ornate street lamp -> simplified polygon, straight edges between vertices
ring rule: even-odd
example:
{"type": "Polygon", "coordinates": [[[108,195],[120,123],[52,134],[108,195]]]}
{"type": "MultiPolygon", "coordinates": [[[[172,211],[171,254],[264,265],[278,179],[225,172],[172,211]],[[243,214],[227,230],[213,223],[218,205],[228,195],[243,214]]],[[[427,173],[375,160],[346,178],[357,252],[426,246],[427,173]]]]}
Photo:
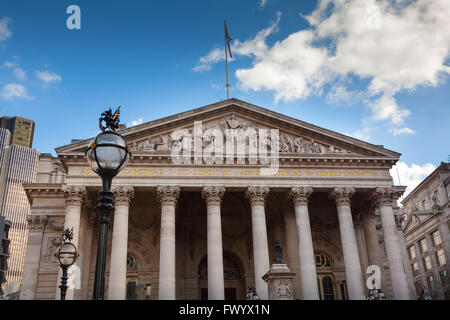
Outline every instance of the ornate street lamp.
{"type": "Polygon", "coordinates": [[[120,106],[113,115],[111,109],[102,113],[99,122],[99,126],[102,131],[96,138],[92,140],[86,152],[87,159],[92,170],[100,176],[102,180],[102,189],[99,193],[99,202],[96,208],[100,221],[100,225],[96,265],[94,283],[93,300],[104,300],[104,293],[106,258],[107,244],[107,235],[110,218],[110,216],[114,209],[114,196],[111,190],[112,179],[126,166],[131,156],[126,139],[114,131],[119,128],[119,120],[120,106]],[[106,126],[101,125],[103,120],[106,126]]]}
{"type": "Polygon", "coordinates": [[[67,283],[68,278],[67,273],[68,268],[73,264],[74,264],[79,254],[75,245],[71,241],[73,238],[73,230],[66,229],[62,235],[63,242],[61,246],[57,250],[54,255],[56,257],[59,264],[62,269],[63,275],[62,273],[61,284],[59,287],[61,291],[60,300],[65,300],[66,293],[68,288],[67,283]]]}

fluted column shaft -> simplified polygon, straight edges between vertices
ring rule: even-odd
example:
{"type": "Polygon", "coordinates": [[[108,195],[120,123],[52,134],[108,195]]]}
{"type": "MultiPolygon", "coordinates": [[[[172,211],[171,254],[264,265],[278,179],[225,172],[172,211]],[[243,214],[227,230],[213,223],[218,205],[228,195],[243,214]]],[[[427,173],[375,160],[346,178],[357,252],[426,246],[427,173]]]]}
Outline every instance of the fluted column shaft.
{"type": "Polygon", "coordinates": [[[330,193],[331,197],[335,199],[337,207],[340,232],[344,258],[346,280],[349,297],[352,300],[363,300],[367,297],[365,295],[363,282],[362,278],[361,267],[355,233],[350,206],[350,196],[355,192],[354,188],[336,188],[330,193]]]}
{"type": "Polygon", "coordinates": [[[397,198],[401,195],[402,191],[392,188],[377,188],[373,193],[374,199],[376,202],[380,212],[384,238],[385,246],[391,274],[392,283],[394,294],[396,300],[407,300],[410,298],[406,274],[404,270],[400,245],[396,229],[397,229],[394,216],[392,205],[393,200],[397,198]]]}
{"type": "Polygon", "coordinates": [[[317,278],[313,245],[308,208],[308,197],[312,194],[313,190],[311,187],[293,187],[289,195],[293,202],[295,210],[295,215],[298,238],[299,260],[299,264],[302,283],[302,291],[303,299],[308,300],[319,300],[320,298],[318,289],[317,278]]]}
{"type": "Polygon", "coordinates": [[[207,207],[207,256],[208,278],[208,300],[224,300],[225,297],[224,288],[223,257],[221,222],[221,200],[225,192],[225,188],[221,186],[209,186],[202,189],[202,196],[205,200],[207,207]]]}
{"type": "Polygon", "coordinates": [[[246,197],[250,200],[251,206],[252,223],[253,245],[254,268],[255,276],[255,285],[257,293],[261,300],[268,300],[268,290],[267,283],[262,278],[270,269],[267,235],[267,231],[265,213],[265,198],[269,192],[269,188],[260,186],[250,186],[246,192],[246,197]]]}
{"type": "MultiPolygon", "coordinates": [[[[64,225],[64,229],[73,229],[73,237],[72,242],[78,249],[78,244],[80,229],[81,210],[83,202],[86,196],[86,188],[83,186],[68,185],[63,187],[66,203],[66,209],[64,225]]],[[[68,300],[72,300],[76,298],[75,290],[81,291],[81,284],[79,288],[75,284],[80,283],[81,273],[81,267],[78,260],[73,265],[69,267],[67,284],[68,286],[65,299],[68,300]]],[[[61,268],[58,269],[57,287],[60,285],[62,273],[61,268]]],[[[60,290],[58,287],[56,293],[55,299],[60,299],[60,290]]]]}
{"type": "Polygon", "coordinates": [[[108,294],[108,300],[125,300],[126,296],[126,282],[127,262],[128,240],[128,226],[129,208],[130,202],[134,194],[134,190],[132,186],[118,186],[113,188],[115,202],[114,221],[112,240],[108,294]]]}
{"type": "Polygon", "coordinates": [[[161,202],[161,221],[160,244],[159,286],[159,300],[175,300],[176,296],[176,275],[175,271],[176,261],[176,249],[175,218],[175,213],[176,205],[179,195],[181,189],[177,186],[158,186],[157,191],[157,195],[161,202]]]}

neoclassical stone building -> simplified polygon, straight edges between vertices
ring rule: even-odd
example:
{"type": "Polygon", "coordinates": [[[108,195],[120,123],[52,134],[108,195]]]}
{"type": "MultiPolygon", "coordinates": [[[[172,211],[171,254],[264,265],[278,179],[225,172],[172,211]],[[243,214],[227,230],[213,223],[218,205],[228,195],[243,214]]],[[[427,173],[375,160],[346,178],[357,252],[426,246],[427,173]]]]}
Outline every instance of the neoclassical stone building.
{"type": "MultiPolygon", "coordinates": [[[[114,179],[115,210],[110,227],[105,293],[108,299],[245,299],[248,286],[254,285],[261,299],[268,299],[267,285],[262,278],[272,264],[274,240],[280,240],[283,248],[283,259],[295,274],[292,291],[294,299],[366,299],[366,271],[368,265],[378,264],[382,271],[382,289],[390,299],[409,299],[415,297],[412,276],[401,230],[397,200],[406,188],[393,185],[389,170],[400,157],[398,153],[235,99],[231,99],[119,131],[132,147],[132,157],[126,169],[114,179]],[[208,133],[209,128],[224,132],[234,129],[262,138],[262,129],[279,129],[279,145],[270,143],[267,150],[278,154],[279,170],[264,174],[265,164],[251,158],[250,138],[239,136],[250,156],[228,156],[225,161],[210,162],[200,156],[180,163],[175,161],[172,149],[186,144],[173,132],[181,129],[188,135],[198,133],[202,136],[201,152],[219,140],[208,133]]],[[[101,184],[100,178],[89,169],[84,152],[91,140],[82,140],[56,149],[58,157],[41,155],[37,183],[24,185],[31,205],[32,214],[29,218],[29,238],[20,299],[54,299],[59,297],[59,269],[53,257],[63,228],[74,228],[74,242],[80,250],[80,257],[71,269],[71,285],[67,299],[90,299],[92,295],[98,232],[95,208],[101,184]]]]}
{"type": "Polygon", "coordinates": [[[405,215],[403,231],[415,283],[417,296],[421,298],[425,295],[430,295],[433,299],[450,300],[450,270],[449,266],[450,248],[450,164],[443,162],[414,189],[402,202],[405,215]]]}

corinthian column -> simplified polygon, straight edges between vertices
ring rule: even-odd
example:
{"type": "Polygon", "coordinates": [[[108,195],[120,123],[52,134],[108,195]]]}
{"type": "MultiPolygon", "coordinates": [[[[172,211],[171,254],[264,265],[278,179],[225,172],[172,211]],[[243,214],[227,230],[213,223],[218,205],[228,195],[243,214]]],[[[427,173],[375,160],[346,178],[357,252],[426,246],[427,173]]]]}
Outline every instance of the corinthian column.
{"type": "MultiPolygon", "coordinates": [[[[66,204],[66,211],[65,216],[64,229],[73,229],[73,236],[72,243],[78,248],[78,244],[80,229],[80,221],[82,204],[86,196],[86,188],[83,186],[67,185],[62,188],[65,196],[66,204]]],[[[68,286],[65,300],[73,300],[77,298],[81,292],[81,267],[78,260],[68,269],[68,286]]],[[[60,267],[58,271],[57,286],[58,286],[62,275],[60,267]]],[[[60,299],[60,289],[58,288],[56,294],[56,299],[60,299]]]]}
{"type": "Polygon", "coordinates": [[[298,239],[299,260],[300,274],[302,281],[302,287],[303,299],[308,300],[319,300],[319,296],[315,261],[309,216],[308,207],[308,199],[314,190],[310,187],[293,187],[289,195],[293,202],[295,210],[295,214],[298,239]]]}
{"type": "Polygon", "coordinates": [[[246,192],[246,198],[250,200],[251,205],[252,223],[253,244],[255,281],[256,290],[261,300],[268,300],[268,290],[267,283],[261,278],[268,272],[270,268],[267,235],[267,231],[265,213],[265,198],[269,192],[269,188],[265,186],[249,186],[246,192]]]}
{"type": "Polygon", "coordinates": [[[399,198],[404,191],[405,190],[393,187],[387,187],[383,188],[376,188],[372,195],[379,209],[380,213],[386,251],[390,270],[394,295],[396,300],[405,300],[410,299],[406,274],[404,270],[400,245],[396,229],[396,225],[392,205],[393,200],[399,198]]]}
{"type": "Polygon", "coordinates": [[[350,206],[350,196],[355,192],[355,188],[344,187],[334,188],[330,195],[336,201],[341,239],[344,257],[345,271],[348,291],[350,300],[364,300],[365,296],[358,250],[352,216],[350,206]]]}
{"type": "Polygon", "coordinates": [[[175,300],[176,296],[176,278],[175,274],[176,258],[176,253],[175,248],[176,244],[175,225],[175,210],[180,191],[180,186],[157,186],[157,194],[161,204],[161,215],[160,250],[159,281],[159,300],[175,300]]]}
{"type": "Polygon", "coordinates": [[[225,188],[222,186],[210,186],[202,188],[202,196],[205,200],[207,207],[207,256],[208,278],[208,300],[224,300],[224,285],[223,262],[222,236],[221,227],[221,200],[225,192],[225,188]]]}
{"type": "Polygon", "coordinates": [[[118,186],[113,188],[115,204],[114,219],[110,265],[110,271],[108,293],[108,300],[125,300],[126,296],[126,282],[128,239],[128,222],[130,201],[134,195],[134,190],[132,186],[118,186]]]}

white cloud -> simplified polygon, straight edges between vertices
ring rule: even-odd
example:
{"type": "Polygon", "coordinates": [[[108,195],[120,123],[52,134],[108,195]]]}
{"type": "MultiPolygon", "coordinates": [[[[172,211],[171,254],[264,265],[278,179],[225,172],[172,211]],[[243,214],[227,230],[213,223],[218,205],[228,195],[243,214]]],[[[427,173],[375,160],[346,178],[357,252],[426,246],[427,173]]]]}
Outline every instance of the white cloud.
{"type": "Polygon", "coordinates": [[[326,96],[326,101],[330,104],[337,104],[341,105],[350,106],[360,101],[365,97],[364,92],[357,90],[349,90],[346,86],[341,84],[337,84],[332,87],[329,91],[326,96]]]}
{"type": "Polygon", "coordinates": [[[26,72],[22,69],[20,68],[15,68],[14,71],[14,75],[20,80],[25,80],[26,76],[26,72]]]}
{"type": "Polygon", "coordinates": [[[46,86],[49,84],[54,83],[58,83],[62,81],[62,77],[59,75],[51,71],[45,70],[47,71],[35,71],[36,78],[37,78],[42,81],[43,81],[46,86]]]}
{"type": "Polygon", "coordinates": [[[344,133],[344,134],[360,140],[367,141],[369,141],[371,136],[370,137],[370,132],[377,128],[375,127],[370,127],[366,125],[364,125],[363,128],[357,131],[352,134],[348,133],[344,133]]]}
{"type": "Polygon", "coordinates": [[[367,102],[368,106],[372,112],[372,116],[369,118],[377,121],[390,120],[392,124],[398,125],[404,123],[404,118],[408,117],[411,113],[409,110],[400,108],[397,104],[395,98],[388,94],[384,94],[378,100],[367,102]]]}
{"type": "Polygon", "coordinates": [[[432,172],[437,168],[431,163],[427,163],[422,165],[413,164],[410,166],[403,162],[397,162],[397,164],[389,171],[394,180],[394,185],[400,185],[407,186],[406,190],[402,197],[403,198],[407,196],[410,192],[432,172]],[[398,179],[398,175],[400,178],[400,184],[398,179]],[[396,173],[398,169],[398,174],[396,173]]]}
{"type": "Polygon", "coordinates": [[[225,56],[224,49],[214,48],[205,56],[200,58],[197,66],[193,68],[193,71],[197,72],[201,72],[208,71],[212,68],[213,65],[221,61],[225,60],[225,56]]]}
{"type": "Polygon", "coordinates": [[[404,128],[393,128],[389,129],[389,133],[390,132],[395,136],[404,134],[411,135],[415,134],[416,132],[416,131],[406,127],[404,128]]]}
{"type": "Polygon", "coordinates": [[[11,21],[11,19],[7,17],[4,17],[0,19],[0,42],[6,41],[8,39],[12,36],[12,32],[10,30],[8,25],[11,21]]]}
{"type": "Polygon", "coordinates": [[[211,87],[218,90],[224,90],[227,88],[223,85],[220,85],[213,83],[212,82],[211,87]]]}
{"type": "Polygon", "coordinates": [[[15,63],[10,61],[5,61],[4,66],[10,68],[14,67],[15,65],[15,63]]]}
{"type": "Polygon", "coordinates": [[[268,2],[268,0],[260,0],[259,7],[260,8],[264,8],[265,6],[268,2]]]}
{"type": "Polygon", "coordinates": [[[27,94],[26,89],[23,85],[19,84],[7,84],[2,88],[1,95],[4,99],[8,100],[12,100],[16,98],[26,99],[27,100],[31,100],[32,98],[27,94]]]}
{"type": "MultiPolygon", "coordinates": [[[[265,40],[271,33],[278,31],[278,25],[281,16],[281,12],[278,12],[276,21],[272,22],[269,27],[258,32],[254,38],[241,42],[237,39],[230,44],[232,54],[236,55],[254,57],[259,57],[264,55],[267,51],[267,47],[265,40]]],[[[214,65],[225,60],[225,55],[224,48],[213,48],[207,55],[200,58],[197,66],[193,68],[193,71],[200,72],[209,71],[212,67],[214,65]]],[[[233,58],[229,57],[229,61],[233,61],[233,58]]]]}
{"type": "Polygon", "coordinates": [[[143,123],[144,119],[143,118],[139,118],[136,120],[132,120],[129,124],[128,126],[130,127],[131,126],[135,126],[143,123]]]}
{"type": "MultiPolygon", "coordinates": [[[[326,84],[355,77],[368,82],[367,86],[360,92],[370,114],[367,121],[387,121],[394,127],[400,126],[411,113],[407,107],[398,105],[394,95],[402,90],[413,90],[419,86],[438,86],[450,73],[450,67],[445,64],[450,52],[450,28],[448,28],[448,18],[450,14],[450,0],[320,0],[315,10],[309,16],[303,17],[309,22],[310,27],[293,33],[270,46],[266,42],[267,37],[278,30],[279,13],[278,19],[267,28],[260,31],[254,38],[241,42],[235,39],[232,49],[236,56],[246,56],[252,58],[252,67],[236,70],[235,74],[242,89],[258,91],[265,90],[272,91],[276,101],[281,99],[286,100],[304,99],[313,94],[322,94],[326,84]]],[[[337,88],[326,97],[330,101],[352,98],[350,93],[358,93],[348,87],[337,88]]],[[[210,62],[203,70],[209,70],[213,64],[223,60],[223,58],[212,59],[211,51],[208,56],[200,59],[210,62]]],[[[401,133],[409,133],[405,130],[401,133]]]]}

